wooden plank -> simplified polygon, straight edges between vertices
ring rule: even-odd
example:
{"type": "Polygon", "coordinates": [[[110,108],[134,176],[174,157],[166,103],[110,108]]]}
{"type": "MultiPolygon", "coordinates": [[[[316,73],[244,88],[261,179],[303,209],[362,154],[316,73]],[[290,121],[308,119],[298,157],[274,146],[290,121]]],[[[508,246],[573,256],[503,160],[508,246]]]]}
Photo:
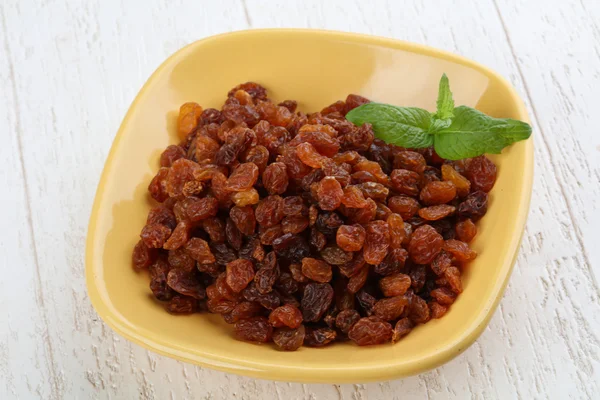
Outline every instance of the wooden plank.
{"type": "Polygon", "coordinates": [[[0,305],[8,309],[9,329],[0,336],[0,397],[81,398],[275,398],[286,399],[331,398],[350,399],[403,398],[488,398],[589,397],[600,390],[598,277],[599,251],[592,243],[600,221],[598,207],[600,157],[593,122],[600,67],[599,2],[564,1],[481,1],[434,2],[408,1],[299,1],[279,2],[247,0],[203,3],[159,0],[140,2],[97,1],[57,3],[46,0],[35,3],[31,1],[2,4],[2,55],[0,59],[0,96],[0,121],[10,129],[7,146],[0,146],[0,155],[7,165],[22,165],[15,175],[0,170],[0,183],[12,189],[0,200],[12,210],[1,219],[18,228],[15,236],[2,234],[0,255],[12,279],[0,282],[0,305]],[[418,377],[364,385],[306,385],[259,381],[188,365],[155,355],[118,337],[98,319],[86,297],[83,276],[83,255],[88,216],[102,165],[122,116],[144,81],[166,56],[193,40],[230,30],[280,26],[336,29],[374,34],[423,43],[453,51],[487,64],[509,78],[532,109],[536,144],[536,176],[532,209],[517,266],[499,310],[478,342],[451,363],[418,377]],[[23,300],[15,305],[10,296],[18,292],[23,300]]]}

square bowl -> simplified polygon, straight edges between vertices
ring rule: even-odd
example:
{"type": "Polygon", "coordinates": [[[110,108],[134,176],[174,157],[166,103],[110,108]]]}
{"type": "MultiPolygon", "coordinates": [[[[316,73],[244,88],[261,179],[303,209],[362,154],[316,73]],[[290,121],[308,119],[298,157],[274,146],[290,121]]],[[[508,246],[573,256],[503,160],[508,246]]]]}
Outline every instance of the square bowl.
{"type": "Polygon", "coordinates": [[[161,305],[151,299],[147,277],[131,269],[131,254],[150,207],[146,189],[157,170],[159,156],[167,145],[178,142],[175,126],[178,107],[185,102],[194,101],[205,107],[220,108],[229,89],[242,82],[255,81],[265,86],[274,100],[296,99],[302,111],[315,111],[350,93],[360,94],[375,101],[431,109],[435,106],[438,79],[444,72],[450,77],[456,103],[474,107],[493,116],[528,120],[524,104],[507,81],[494,72],[470,60],[432,48],[390,39],[353,34],[308,30],[256,30],[219,35],[190,44],[167,59],[148,80],[132,104],[115,138],[98,187],[89,225],[86,249],[86,278],[89,296],[100,317],[120,335],[155,352],[198,365],[260,378],[291,381],[340,383],[385,380],[415,374],[438,366],[461,353],[478,337],[489,321],[504,291],[517,254],[529,207],[533,167],[533,144],[531,140],[517,143],[491,159],[498,165],[498,179],[490,195],[490,209],[478,225],[479,233],[472,245],[479,255],[463,272],[464,291],[444,317],[420,326],[396,344],[362,347],[345,342],[322,348],[303,348],[295,352],[281,352],[269,345],[257,345],[234,340],[231,328],[218,316],[204,313],[187,316],[173,316],[165,312],[161,305]]]}

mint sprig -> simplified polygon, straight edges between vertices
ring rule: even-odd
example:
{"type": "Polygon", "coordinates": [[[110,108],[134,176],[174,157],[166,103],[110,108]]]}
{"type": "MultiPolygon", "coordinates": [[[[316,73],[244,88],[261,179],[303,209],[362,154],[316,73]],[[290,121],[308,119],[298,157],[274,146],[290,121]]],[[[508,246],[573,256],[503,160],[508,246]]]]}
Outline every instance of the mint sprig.
{"type": "Polygon", "coordinates": [[[420,148],[434,146],[436,153],[442,158],[454,160],[473,157],[486,153],[499,154],[503,148],[515,142],[529,138],[531,134],[531,126],[524,122],[512,119],[493,118],[475,109],[465,106],[455,107],[447,76],[444,74],[440,81],[436,113],[431,113],[423,109],[412,107],[400,107],[379,103],[368,103],[354,109],[345,116],[350,121],[359,126],[365,123],[372,124],[375,135],[385,142],[408,148],[420,148]]]}

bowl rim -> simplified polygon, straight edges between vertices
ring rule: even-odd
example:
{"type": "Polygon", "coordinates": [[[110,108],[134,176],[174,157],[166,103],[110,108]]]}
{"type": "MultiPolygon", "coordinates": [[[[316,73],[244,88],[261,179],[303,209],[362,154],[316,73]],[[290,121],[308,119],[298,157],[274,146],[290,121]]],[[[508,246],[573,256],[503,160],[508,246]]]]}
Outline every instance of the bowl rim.
{"type": "Polygon", "coordinates": [[[106,293],[101,293],[96,283],[95,271],[103,267],[94,262],[96,250],[94,246],[99,209],[104,200],[107,180],[112,173],[114,160],[126,127],[136,110],[138,104],[164,70],[172,63],[188,54],[196,47],[228,37],[239,37],[249,35],[299,35],[324,37],[336,40],[344,39],[357,43],[381,46],[396,50],[402,50],[447,60],[469,67],[499,82],[507,91],[521,120],[530,122],[525,105],[512,85],[497,72],[479,63],[459,55],[432,47],[400,40],[377,36],[328,30],[308,29],[288,29],[275,28],[234,31],[211,36],[192,42],[169,56],[152,74],[144,84],[131,104],[120,125],[106,160],[96,192],[89,221],[86,243],[85,260],[86,287],[91,303],[98,314],[109,327],[128,340],[157,353],[190,363],[219,370],[258,378],[283,381],[333,383],[355,383],[384,380],[414,375],[442,365],[460,354],[478,338],[488,324],[498,305],[511,274],[517,256],[529,210],[533,179],[533,140],[525,141],[525,156],[522,173],[525,190],[518,203],[517,224],[519,232],[509,240],[506,251],[513,257],[506,257],[500,269],[500,276],[505,277],[495,283],[484,309],[477,320],[463,331],[453,346],[448,346],[411,363],[388,364],[386,369],[376,365],[349,365],[343,368],[307,368],[300,365],[290,366],[273,365],[241,358],[233,359],[215,354],[198,355],[189,353],[156,335],[151,338],[142,333],[127,321],[117,317],[105,301],[106,293]]]}

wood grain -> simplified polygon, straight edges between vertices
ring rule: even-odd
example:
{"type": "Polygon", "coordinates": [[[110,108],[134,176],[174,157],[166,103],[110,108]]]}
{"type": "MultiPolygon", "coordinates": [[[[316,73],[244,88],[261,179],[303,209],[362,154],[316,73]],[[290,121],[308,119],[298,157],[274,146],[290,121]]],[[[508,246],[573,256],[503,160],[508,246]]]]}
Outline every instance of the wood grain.
{"type": "Polygon", "coordinates": [[[184,1],[5,1],[0,4],[0,148],[1,222],[0,259],[4,275],[0,283],[0,398],[184,399],[264,399],[515,398],[594,398],[600,390],[600,248],[597,244],[600,221],[600,142],[594,120],[600,106],[597,96],[600,83],[600,1],[551,0],[492,0],[443,2],[407,1],[285,1],[249,0],[212,2],[184,1]],[[475,344],[455,360],[431,372],[402,380],[362,385],[307,385],[260,381],[192,366],[153,354],[117,336],[99,320],[86,297],[83,262],[86,229],[95,190],[111,142],[125,112],[144,81],[167,56],[184,45],[207,36],[233,30],[265,27],[299,27],[332,29],[373,34],[422,43],[452,51],[484,63],[509,78],[526,101],[534,126],[536,168],[532,206],[519,258],[505,296],[489,327],[475,344]]]}

